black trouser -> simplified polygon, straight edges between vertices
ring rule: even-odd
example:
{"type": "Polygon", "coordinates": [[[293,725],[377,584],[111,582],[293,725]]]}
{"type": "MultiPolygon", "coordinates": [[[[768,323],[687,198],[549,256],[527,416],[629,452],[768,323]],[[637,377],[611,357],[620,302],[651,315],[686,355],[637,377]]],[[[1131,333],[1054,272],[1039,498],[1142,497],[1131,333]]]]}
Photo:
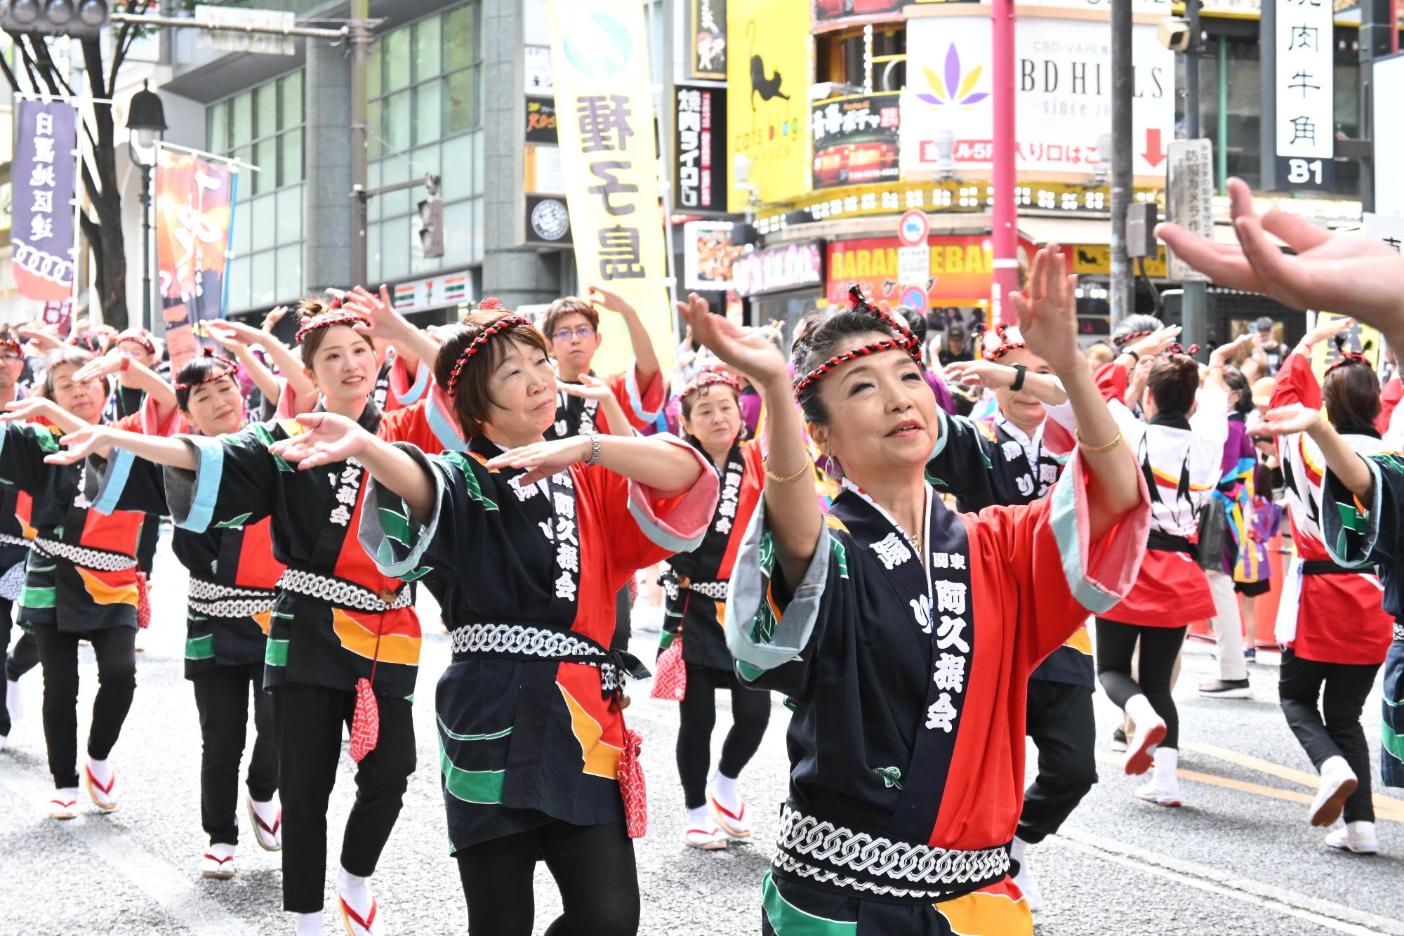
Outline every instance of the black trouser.
{"type": "Polygon", "coordinates": [[[731,692],[733,722],[723,745],[719,769],[724,776],[735,779],[760,747],[772,711],[770,692],[743,687],[733,671],[689,663],[686,667],[687,685],[685,697],[680,703],[680,724],[676,748],[676,757],[687,809],[696,809],[706,804],[706,787],[711,751],[711,737],[716,719],[715,689],[728,687],[731,692]]]}
{"type": "Polygon", "coordinates": [[[278,754],[273,724],[272,697],[262,686],[263,664],[248,664],[235,666],[218,666],[194,676],[192,680],[202,734],[201,799],[202,824],[211,844],[238,844],[238,772],[246,741],[250,688],[252,684],[254,717],[256,735],[247,773],[247,788],[252,799],[264,803],[272,798],[277,788],[278,754]]]}
{"type": "Polygon", "coordinates": [[[8,656],[5,667],[5,675],[7,680],[15,681],[36,667],[39,663],[39,654],[37,641],[30,632],[21,630],[20,636],[8,656]]]}
{"type": "Polygon", "coordinates": [[[1028,685],[1027,714],[1027,732],[1038,748],[1038,773],[1026,791],[1017,835],[1027,843],[1034,844],[1055,833],[1097,781],[1094,752],[1095,740],[1095,721],[1092,689],[1082,686],[1033,678],[1028,685]]]}
{"type": "MultiPolygon", "coordinates": [[[[282,855],[284,910],[294,912],[315,912],[323,907],[327,848],[327,810],[341,751],[342,726],[351,724],[356,699],[353,691],[307,686],[284,686],[273,690],[275,722],[279,755],[278,785],[283,809],[283,844],[282,855]]],[[[377,746],[357,765],[356,798],[346,824],[341,848],[341,867],[353,875],[371,876],[401,810],[403,794],[415,765],[415,745],[410,701],[379,696],[379,733],[377,746]]]]}
{"type": "Polygon", "coordinates": [[[1319,770],[1324,761],[1333,756],[1343,756],[1359,781],[1359,786],[1345,804],[1344,821],[1374,821],[1371,787],[1371,764],[1369,748],[1360,720],[1365,702],[1372,688],[1379,665],[1335,664],[1301,659],[1290,649],[1283,649],[1279,682],[1280,704],[1289,726],[1314,766],[1319,770]]]}
{"type": "MultiPolygon", "coordinates": [[[[12,616],[13,604],[10,599],[0,598],[0,657],[4,662],[4,675],[7,680],[17,680],[38,663],[37,644],[28,632],[22,631],[13,652],[9,652],[9,643],[13,625],[12,616]]],[[[11,732],[12,722],[5,696],[0,695],[0,736],[6,736],[11,732]]]]}
{"type": "Polygon", "coordinates": [[[633,844],[622,824],[575,826],[560,820],[547,825],[462,849],[456,855],[468,909],[470,936],[531,936],[534,923],[534,872],[537,862],[544,859],[561,893],[563,914],[548,927],[544,936],[634,936],[639,929],[640,899],[633,844]]]}
{"type": "Polygon", "coordinates": [[[94,702],[87,751],[90,758],[105,761],[116,742],[133,698],[135,686],[135,628],[119,626],[81,634],[60,631],[55,624],[33,625],[42,667],[44,687],[42,712],[50,769],[57,789],[72,788],[78,786],[77,755],[78,648],[81,639],[92,643],[97,663],[99,686],[94,702]]]}
{"type": "Polygon", "coordinates": [[[1144,694],[1156,712],[1166,723],[1166,735],[1161,747],[1178,749],[1178,715],[1171,693],[1173,669],[1187,631],[1187,627],[1165,628],[1129,624],[1096,618],[1096,666],[1099,679],[1104,689],[1115,704],[1124,710],[1126,702],[1135,695],[1144,694]],[[1138,673],[1139,683],[1131,678],[1131,663],[1139,639],[1140,646],[1138,673]]]}

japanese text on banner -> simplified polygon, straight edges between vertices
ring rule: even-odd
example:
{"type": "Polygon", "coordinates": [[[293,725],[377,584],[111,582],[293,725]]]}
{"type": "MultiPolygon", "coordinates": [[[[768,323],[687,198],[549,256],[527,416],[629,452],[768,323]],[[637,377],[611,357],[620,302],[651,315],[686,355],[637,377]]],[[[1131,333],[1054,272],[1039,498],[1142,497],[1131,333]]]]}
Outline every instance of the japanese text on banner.
{"type": "MultiPolygon", "coordinates": [[[[552,56],[562,165],[582,294],[591,285],[599,285],[618,293],[637,310],[652,340],[665,374],[670,371],[675,344],[674,317],[663,286],[666,272],[649,67],[643,8],[639,0],[552,0],[548,5],[552,29],[552,56]]],[[[601,322],[604,339],[595,366],[606,373],[623,371],[633,359],[624,322],[609,314],[601,322]]]]}
{"type": "Polygon", "coordinates": [[[71,103],[18,100],[17,105],[17,140],[12,173],[13,181],[12,270],[18,290],[24,297],[39,302],[61,302],[73,299],[76,269],[74,200],[76,179],[77,112],[71,103]]]}
{"type": "Polygon", "coordinates": [[[173,373],[198,352],[193,327],[200,322],[223,317],[225,286],[236,177],[229,166],[162,148],[158,158],[156,184],[156,236],[162,310],[173,373]]]}

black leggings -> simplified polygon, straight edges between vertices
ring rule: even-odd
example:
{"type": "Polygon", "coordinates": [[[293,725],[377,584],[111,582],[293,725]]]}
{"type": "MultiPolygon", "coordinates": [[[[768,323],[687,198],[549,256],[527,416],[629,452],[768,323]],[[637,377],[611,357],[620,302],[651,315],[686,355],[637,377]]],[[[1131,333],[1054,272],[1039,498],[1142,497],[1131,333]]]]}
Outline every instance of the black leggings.
{"type": "Polygon", "coordinates": [[[686,667],[687,681],[686,695],[680,704],[680,724],[676,748],[676,757],[687,809],[691,810],[705,805],[712,732],[716,721],[715,689],[728,687],[731,691],[733,724],[723,744],[719,770],[724,776],[735,779],[759,748],[767,727],[771,710],[770,692],[743,687],[733,671],[689,663],[686,667]]]}
{"type": "Polygon", "coordinates": [[[87,750],[91,759],[106,760],[116,742],[133,699],[135,684],[135,628],[119,626],[81,634],[61,631],[54,624],[34,625],[32,631],[37,641],[44,681],[42,714],[51,773],[57,789],[73,788],[78,785],[77,754],[78,648],[81,639],[92,643],[97,663],[99,687],[94,700],[87,750]]]}
{"type": "Polygon", "coordinates": [[[1282,655],[1279,683],[1280,706],[1292,731],[1317,770],[1330,756],[1343,756],[1357,777],[1359,785],[1344,806],[1344,821],[1375,821],[1371,792],[1371,761],[1369,747],[1360,720],[1364,705],[1373,687],[1379,664],[1358,665],[1326,663],[1298,658],[1292,649],[1285,649],[1282,655]]]}
{"type": "Polygon", "coordinates": [[[218,665],[193,677],[192,681],[202,735],[201,783],[202,825],[211,843],[238,844],[238,772],[246,741],[251,687],[256,734],[247,772],[247,789],[252,800],[263,802],[270,801],[277,789],[278,756],[273,719],[273,698],[262,686],[263,664],[218,665]]]}
{"type": "Polygon", "coordinates": [[[639,928],[640,900],[633,844],[622,824],[578,826],[554,819],[547,825],[459,850],[456,855],[468,909],[470,936],[531,936],[535,918],[533,878],[537,862],[544,859],[561,893],[564,913],[546,929],[545,936],[635,936],[639,928]]]}
{"type": "Polygon", "coordinates": [[[1166,736],[1161,746],[1178,750],[1179,717],[1171,693],[1173,669],[1187,631],[1187,627],[1167,628],[1136,625],[1096,618],[1096,667],[1101,684],[1114,703],[1124,710],[1127,701],[1135,695],[1144,694],[1156,712],[1166,723],[1166,736]],[[1138,675],[1139,683],[1131,678],[1131,664],[1138,640],[1140,644],[1138,675]]]}

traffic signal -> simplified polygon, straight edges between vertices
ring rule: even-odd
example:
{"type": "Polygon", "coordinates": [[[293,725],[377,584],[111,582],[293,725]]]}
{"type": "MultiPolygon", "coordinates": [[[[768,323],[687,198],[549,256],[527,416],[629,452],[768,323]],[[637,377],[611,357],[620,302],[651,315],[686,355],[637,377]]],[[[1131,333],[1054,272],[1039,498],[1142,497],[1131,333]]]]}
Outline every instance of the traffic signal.
{"type": "Polygon", "coordinates": [[[7,32],[65,36],[82,39],[96,38],[108,24],[110,16],[109,4],[104,0],[0,0],[0,27],[7,32]]]}
{"type": "Polygon", "coordinates": [[[425,180],[426,198],[418,203],[418,235],[424,259],[438,259],[444,256],[443,202],[439,189],[439,176],[430,176],[425,180]]]}

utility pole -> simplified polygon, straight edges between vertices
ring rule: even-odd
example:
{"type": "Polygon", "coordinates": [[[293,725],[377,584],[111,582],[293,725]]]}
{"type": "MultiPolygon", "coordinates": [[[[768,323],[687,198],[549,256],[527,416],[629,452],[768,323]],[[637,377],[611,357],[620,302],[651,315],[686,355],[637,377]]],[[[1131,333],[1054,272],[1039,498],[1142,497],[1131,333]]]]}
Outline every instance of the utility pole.
{"type": "MultiPolygon", "coordinates": [[[[1185,13],[1189,24],[1190,40],[1185,53],[1186,96],[1185,111],[1186,139],[1197,141],[1201,136],[1199,62],[1201,47],[1200,0],[1185,0],[1185,13]]],[[[1203,347],[1208,345],[1207,324],[1207,283],[1200,281],[1191,281],[1183,283],[1182,317],[1182,343],[1187,347],[1197,344],[1203,347]]]]}
{"type": "Polygon", "coordinates": [[[368,276],[368,66],[372,36],[369,19],[369,0],[350,0],[351,21],[348,25],[352,59],[351,102],[351,205],[352,245],[351,270],[353,284],[365,284],[368,276]]]}
{"type": "Polygon", "coordinates": [[[1111,181],[1111,275],[1110,294],[1112,326],[1135,311],[1134,279],[1127,249],[1127,218],[1133,195],[1133,118],[1134,73],[1132,61],[1132,4],[1127,0],[1111,3],[1112,45],[1112,135],[1113,143],[1111,181]]]}
{"type": "Polygon", "coordinates": [[[1014,309],[1005,305],[1008,294],[1019,288],[1017,250],[1016,161],[1017,141],[1015,87],[1015,13],[1013,0],[993,0],[991,7],[993,50],[992,60],[993,74],[994,147],[992,172],[994,193],[992,213],[993,283],[992,309],[997,315],[997,322],[1015,322],[1014,309]]]}
{"type": "Polygon", "coordinates": [[[1372,144],[1376,136],[1373,125],[1373,65],[1376,58],[1388,54],[1398,41],[1396,4],[1386,0],[1360,0],[1359,58],[1358,137],[1365,143],[1361,148],[1361,202],[1364,211],[1371,212],[1375,207],[1375,190],[1374,177],[1380,163],[1373,151],[1372,144]]]}

